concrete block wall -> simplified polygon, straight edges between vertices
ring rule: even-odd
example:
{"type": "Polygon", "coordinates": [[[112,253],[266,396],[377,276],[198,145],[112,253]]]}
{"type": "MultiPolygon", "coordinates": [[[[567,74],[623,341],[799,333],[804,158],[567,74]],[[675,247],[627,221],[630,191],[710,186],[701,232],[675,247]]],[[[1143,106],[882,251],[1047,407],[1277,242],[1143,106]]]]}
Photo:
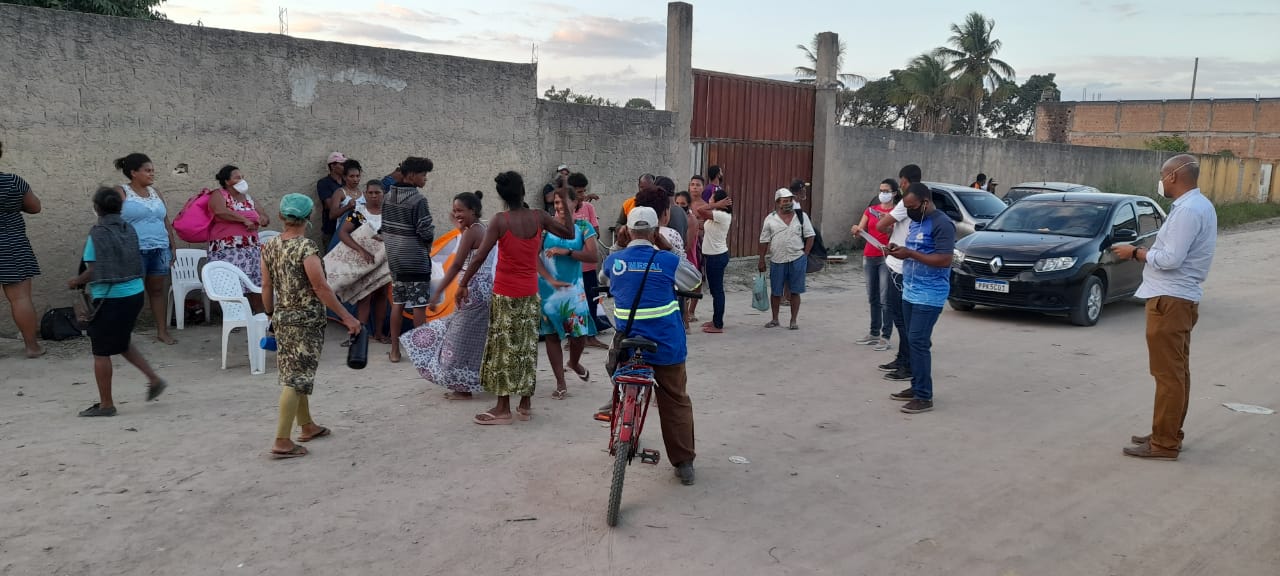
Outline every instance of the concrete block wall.
{"type": "MultiPolygon", "coordinates": [[[[280,197],[289,192],[314,194],[315,182],[325,174],[324,158],[335,149],[363,162],[366,179],[382,177],[407,155],[429,156],[436,164],[425,188],[439,227],[447,227],[449,199],[459,191],[492,191],[495,174],[512,168],[525,174],[532,204],[557,163],[566,162],[585,170],[597,187],[621,194],[640,171],[669,172],[674,148],[671,113],[551,106],[537,99],[537,65],[498,62],[148,21],[115,18],[0,4],[0,137],[5,149],[0,170],[21,175],[43,199],[44,212],[26,219],[43,275],[34,280],[37,309],[69,305],[63,283],[75,273],[80,249],[94,218],[89,197],[96,186],[118,184],[124,179],[111,165],[113,159],[135,151],[150,155],[158,170],[157,184],[173,216],[194,192],[215,185],[213,174],[228,162],[243,170],[255,201],[274,210],[280,197]]],[[[488,215],[502,208],[494,193],[484,200],[488,215]]],[[[13,330],[7,309],[0,312],[0,331],[13,330]]]]}
{"type": "Polygon", "coordinates": [[[852,240],[848,231],[874,196],[879,182],[886,178],[896,178],[902,166],[913,163],[921,166],[925,180],[965,185],[980,171],[999,180],[1001,191],[1023,182],[1044,180],[1076,182],[1095,186],[1105,191],[1133,193],[1154,192],[1161,163],[1171,154],[1152,151],[1079,146],[919,133],[840,126],[835,135],[835,164],[830,168],[822,225],[823,240],[830,246],[848,245],[852,240]]]}
{"type": "Polygon", "coordinates": [[[546,169],[536,184],[538,191],[552,176],[552,171],[560,164],[567,164],[572,171],[585,173],[590,183],[589,190],[601,196],[594,204],[600,220],[601,233],[607,235],[607,229],[613,225],[624,201],[636,193],[638,176],[645,173],[671,176],[678,182],[684,182],[674,175],[676,144],[675,112],[636,110],[543,101],[537,101],[537,115],[540,128],[540,147],[543,151],[546,169]]]}

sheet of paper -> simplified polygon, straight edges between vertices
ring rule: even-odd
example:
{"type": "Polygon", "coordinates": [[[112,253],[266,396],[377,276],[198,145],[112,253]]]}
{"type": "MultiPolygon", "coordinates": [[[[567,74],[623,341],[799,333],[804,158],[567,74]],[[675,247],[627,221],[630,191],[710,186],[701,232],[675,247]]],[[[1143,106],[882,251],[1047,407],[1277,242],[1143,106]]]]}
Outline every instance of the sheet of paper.
{"type": "Polygon", "coordinates": [[[866,240],[869,244],[882,251],[887,250],[886,246],[865,230],[860,230],[859,235],[866,240]]]}

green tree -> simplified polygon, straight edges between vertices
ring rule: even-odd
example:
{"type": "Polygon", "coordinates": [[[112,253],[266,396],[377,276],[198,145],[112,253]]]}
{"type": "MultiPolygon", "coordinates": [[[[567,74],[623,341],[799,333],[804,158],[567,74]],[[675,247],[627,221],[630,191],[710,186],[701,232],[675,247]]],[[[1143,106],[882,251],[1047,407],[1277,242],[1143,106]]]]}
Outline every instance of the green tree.
{"type": "Polygon", "coordinates": [[[1182,137],[1174,135],[1162,135],[1145,142],[1145,147],[1150,150],[1173,152],[1187,152],[1191,149],[1189,145],[1182,137]]]}
{"type": "Polygon", "coordinates": [[[841,123],[859,126],[888,129],[895,128],[906,115],[908,106],[894,96],[901,91],[900,70],[891,70],[889,76],[867,82],[859,89],[852,91],[842,91],[839,101],[841,123]]]}
{"type": "Polygon", "coordinates": [[[922,54],[913,59],[906,69],[902,70],[898,76],[898,85],[892,96],[892,102],[897,105],[909,107],[906,114],[906,130],[939,133],[947,133],[951,132],[952,114],[956,108],[957,100],[953,93],[952,80],[941,60],[929,54],[922,54]]]}
{"type": "Polygon", "coordinates": [[[1057,94],[1058,90],[1053,73],[1042,75],[1033,75],[1020,86],[1009,80],[1004,80],[996,92],[1004,97],[985,99],[982,114],[986,127],[998,138],[1025,140],[1029,138],[1032,133],[1037,105],[1049,94],[1057,94]]]}
{"type": "MultiPolygon", "coordinates": [[[[952,86],[953,94],[969,101],[970,118],[977,118],[988,92],[997,98],[1005,96],[998,91],[1005,86],[1004,81],[1011,80],[1016,74],[1012,67],[996,57],[1002,46],[1001,41],[991,36],[996,22],[975,11],[968,15],[963,23],[951,25],[952,36],[948,40],[949,45],[935,49],[932,55],[948,63],[947,71],[954,79],[952,86]]],[[[972,123],[971,135],[978,135],[982,124],[976,121],[972,123]]]]}
{"type": "Polygon", "coordinates": [[[597,96],[587,94],[575,93],[569,88],[558,90],[553,85],[544,92],[543,98],[553,102],[557,102],[614,107],[618,106],[617,102],[597,96]]]}
{"type": "MultiPolygon", "coordinates": [[[[798,44],[797,49],[801,50],[809,64],[808,66],[799,66],[793,69],[799,83],[815,84],[817,75],[816,68],[818,59],[817,55],[820,35],[816,33],[812,38],[809,46],[798,44]]],[[[843,69],[846,45],[842,40],[837,47],[836,62],[836,81],[840,90],[848,90],[867,81],[865,77],[855,74],[839,72],[843,69]]]]}
{"type": "Polygon", "coordinates": [[[647,99],[641,98],[631,98],[625,103],[624,108],[633,109],[652,110],[656,109],[653,103],[647,99]]]}
{"type": "Polygon", "coordinates": [[[5,3],[45,8],[121,17],[161,20],[166,20],[165,15],[155,10],[166,0],[5,0],[5,3]]]}

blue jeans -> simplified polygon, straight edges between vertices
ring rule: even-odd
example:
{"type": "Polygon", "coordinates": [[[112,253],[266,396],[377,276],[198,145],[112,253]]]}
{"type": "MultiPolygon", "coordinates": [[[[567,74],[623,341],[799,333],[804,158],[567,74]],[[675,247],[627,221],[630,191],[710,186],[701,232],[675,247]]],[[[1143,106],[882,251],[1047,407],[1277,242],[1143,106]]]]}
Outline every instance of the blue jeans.
{"type": "Polygon", "coordinates": [[[888,302],[889,278],[890,271],[883,256],[877,257],[864,256],[863,265],[870,311],[870,325],[869,334],[879,336],[887,340],[891,336],[894,323],[893,317],[894,313],[888,302]]]}
{"type": "Polygon", "coordinates": [[[793,294],[803,294],[805,290],[805,282],[807,271],[807,256],[803,255],[797,259],[787,263],[770,263],[769,268],[771,296],[781,297],[787,291],[793,294]]]}
{"type": "Polygon", "coordinates": [[[933,383],[931,375],[931,337],[933,329],[942,311],[941,307],[914,304],[905,300],[902,302],[903,318],[907,330],[910,349],[910,359],[912,375],[912,389],[916,400],[931,401],[933,393],[933,383]]]}
{"type": "Polygon", "coordinates": [[[723,318],[725,307],[724,276],[730,260],[730,253],[726,252],[722,254],[705,256],[706,272],[711,295],[713,299],[713,316],[712,323],[715,328],[724,328],[723,318]]]}
{"type": "Polygon", "coordinates": [[[911,370],[910,350],[907,329],[904,322],[903,305],[903,276],[890,270],[886,265],[888,272],[888,280],[885,292],[885,304],[891,311],[893,324],[898,330],[899,340],[895,363],[907,372],[911,370]]]}

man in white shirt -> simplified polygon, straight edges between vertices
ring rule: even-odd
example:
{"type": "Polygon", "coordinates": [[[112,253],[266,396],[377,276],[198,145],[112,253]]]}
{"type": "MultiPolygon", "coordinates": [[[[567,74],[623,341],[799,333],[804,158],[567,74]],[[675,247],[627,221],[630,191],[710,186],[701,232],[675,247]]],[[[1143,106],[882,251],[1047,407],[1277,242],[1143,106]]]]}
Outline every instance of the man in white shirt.
{"type": "MultiPolygon", "coordinates": [[[[884,379],[899,381],[912,381],[912,374],[909,351],[908,331],[905,324],[902,309],[903,281],[903,261],[886,253],[885,261],[890,270],[890,281],[887,293],[888,305],[894,308],[894,322],[899,338],[896,358],[891,362],[880,365],[879,369],[886,372],[884,379]]],[[[889,215],[879,220],[877,227],[882,232],[890,232],[890,244],[905,247],[910,223],[908,219],[905,205],[900,200],[889,215]]],[[[910,164],[901,169],[899,173],[900,189],[904,191],[913,183],[921,182],[922,170],[918,165],[910,164]]]]}
{"type": "Polygon", "coordinates": [[[1149,353],[1149,369],[1156,382],[1153,424],[1150,435],[1131,437],[1132,445],[1123,449],[1124,455],[1152,459],[1177,460],[1184,436],[1183,427],[1188,408],[1190,381],[1189,362],[1191,333],[1198,319],[1198,303],[1203,295],[1202,284],[1207,277],[1216,246],[1217,220],[1215,208],[1198,187],[1199,166],[1196,157],[1184,154],[1169,159],[1162,166],[1158,189],[1161,195],[1174,200],[1167,220],[1158,232],[1154,244],[1149,248],[1123,244],[1112,246],[1112,252],[1121,260],[1134,258],[1145,263],[1142,283],[1135,295],[1146,299],[1146,336],[1149,353]]]}
{"type": "Polygon", "coordinates": [[[807,257],[812,247],[816,233],[810,220],[797,214],[795,210],[794,195],[787,187],[775,191],[776,210],[768,215],[763,222],[759,245],[758,271],[766,272],[766,256],[770,263],[768,267],[771,284],[771,298],[772,320],[764,326],[770,328],[779,326],[779,314],[783,292],[789,290],[791,315],[789,328],[793,330],[798,329],[797,319],[801,301],[800,295],[805,292],[805,276],[807,272],[807,257]]]}

